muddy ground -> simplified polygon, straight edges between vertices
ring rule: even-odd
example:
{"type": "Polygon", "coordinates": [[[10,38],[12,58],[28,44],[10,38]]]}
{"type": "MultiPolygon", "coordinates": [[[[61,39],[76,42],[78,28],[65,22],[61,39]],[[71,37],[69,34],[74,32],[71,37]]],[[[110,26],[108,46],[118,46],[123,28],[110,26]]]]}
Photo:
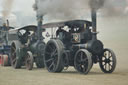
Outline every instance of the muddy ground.
{"type": "Polygon", "coordinates": [[[98,64],[93,66],[92,70],[90,71],[88,75],[84,75],[80,74],[76,71],[75,71],[73,67],[70,68],[66,71],[61,72],[63,73],[50,73],[45,69],[37,69],[35,66],[34,69],[31,71],[29,71],[24,68],[20,69],[16,69],[16,70],[11,67],[1,67],[0,65],[0,85],[128,85],[128,18],[106,18],[103,19],[103,18],[98,20],[98,31],[100,31],[100,33],[98,35],[98,39],[102,40],[104,43],[105,47],[113,49],[117,57],[117,66],[115,72],[114,72],[111,74],[104,74],[100,69],[98,64]]]}

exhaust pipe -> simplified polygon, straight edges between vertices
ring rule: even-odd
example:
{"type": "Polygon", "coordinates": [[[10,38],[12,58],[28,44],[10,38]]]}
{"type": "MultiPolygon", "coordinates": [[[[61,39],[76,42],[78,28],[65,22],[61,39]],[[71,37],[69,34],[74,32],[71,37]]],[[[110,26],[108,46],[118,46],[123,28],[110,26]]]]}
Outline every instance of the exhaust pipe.
{"type": "Polygon", "coordinates": [[[92,26],[93,38],[91,39],[96,40],[97,38],[97,14],[95,9],[92,9],[91,12],[92,24],[92,26]]]}
{"type": "Polygon", "coordinates": [[[38,40],[43,40],[44,38],[42,34],[43,33],[41,32],[46,30],[42,28],[42,26],[43,16],[39,16],[38,14],[37,19],[37,25],[38,23],[37,30],[38,40]],[[42,37],[43,37],[43,38],[42,39],[42,37]]]}

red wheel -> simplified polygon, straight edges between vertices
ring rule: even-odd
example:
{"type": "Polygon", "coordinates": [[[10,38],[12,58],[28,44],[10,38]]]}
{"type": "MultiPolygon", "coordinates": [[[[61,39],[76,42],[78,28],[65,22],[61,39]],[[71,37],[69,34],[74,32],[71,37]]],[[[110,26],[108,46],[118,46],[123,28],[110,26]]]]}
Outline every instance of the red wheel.
{"type": "Polygon", "coordinates": [[[1,59],[1,65],[4,66],[8,66],[8,62],[9,58],[8,60],[8,55],[3,55],[1,59]]]}

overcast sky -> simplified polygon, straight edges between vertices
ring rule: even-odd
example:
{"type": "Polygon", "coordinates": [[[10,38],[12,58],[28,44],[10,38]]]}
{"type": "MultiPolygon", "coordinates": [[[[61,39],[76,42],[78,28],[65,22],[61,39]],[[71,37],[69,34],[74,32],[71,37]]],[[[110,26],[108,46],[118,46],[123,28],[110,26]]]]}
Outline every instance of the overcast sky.
{"type": "MultiPolygon", "coordinates": [[[[20,23],[22,25],[26,25],[32,23],[33,25],[33,22],[36,22],[35,16],[36,18],[36,13],[33,9],[32,7],[35,2],[35,0],[12,0],[15,2],[13,2],[11,11],[14,15],[15,13],[18,18],[18,23],[20,23]]],[[[3,4],[2,2],[5,0],[0,0],[0,15],[2,10],[3,10],[3,6],[2,8],[3,4]]]]}
{"type": "MultiPolygon", "coordinates": [[[[35,0],[14,0],[14,2],[12,8],[12,12],[21,12],[25,14],[30,15],[30,14],[33,15],[35,14],[35,10],[34,12],[32,6],[34,4],[35,0]]],[[[3,10],[2,5],[3,3],[1,2],[5,0],[0,0],[0,11],[2,11],[3,10]]]]}
{"type": "MultiPolygon", "coordinates": [[[[12,13],[15,13],[17,15],[15,16],[21,17],[22,20],[25,20],[23,21],[19,21],[25,23],[27,23],[24,21],[26,21],[30,23],[28,24],[32,23],[33,24],[32,20],[35,20],[34,22],[36,22],[36,12],[34,11],[32,7],[35,2],[35,0],[14,0],[14,2],[12,6],[12,13]]],[[[0,13],[3,9],[2,8],[3,3],[1,2],[5,0],[0,0],[0,13]]],[[[112,0],[114,1],[118,1],[118,3],[119,5],[121,2],[125,1],[125,0],[112,0]],[[121,1],[120,3],[119,3],[119,1],[121,1]]],[[[46,19],[45,17],[45,21],[49,21],[46,19]]]]}

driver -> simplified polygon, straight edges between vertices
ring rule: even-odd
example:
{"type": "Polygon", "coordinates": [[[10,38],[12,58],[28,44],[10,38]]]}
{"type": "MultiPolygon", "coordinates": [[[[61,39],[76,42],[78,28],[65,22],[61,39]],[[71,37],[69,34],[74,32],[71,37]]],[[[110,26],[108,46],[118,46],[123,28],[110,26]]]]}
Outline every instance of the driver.
{"type": "Polygon", "coordinates": [[[64,26],[60,27],[59,28],[56,32],[56,37],[59,36],[59,39],[60,37],[63,41],[67,42],[65,41],[70,41],[71,37],[70,33],[66,31],[63,29],[62,30],[63,27],[64,26]]]}
{"type": "Polygon", "coordinates": [[[63,29],[62,28],[64,27],[59,27],[59,28],[56,32],[56,36],[60,35],[60,33],[63,33],[64,34],[68,32],[66,31],[63,29]]]}
{"type": "Polygon", "coordinates": [[[26,31],[21,37],[20,35],[20,40],[22,44],[23,44],[27,43],[29,38],[30,33],[27,29],[26,31]]]}

